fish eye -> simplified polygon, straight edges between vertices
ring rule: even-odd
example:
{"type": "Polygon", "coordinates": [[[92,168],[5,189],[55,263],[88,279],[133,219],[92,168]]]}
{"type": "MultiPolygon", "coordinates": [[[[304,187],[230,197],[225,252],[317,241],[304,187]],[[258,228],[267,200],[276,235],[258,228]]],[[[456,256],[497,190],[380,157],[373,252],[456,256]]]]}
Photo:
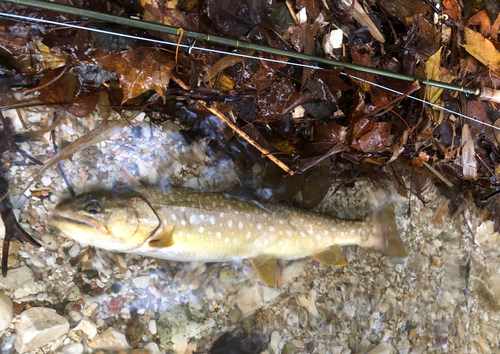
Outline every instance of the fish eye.
{"type": "Polygon", "coordinates": [[[101,208],[98,202],[94,200],[93,200],[86,206],[85,210],[88,214],[92,215],[96,215],[100,213],[101,213],[101,208]]]}

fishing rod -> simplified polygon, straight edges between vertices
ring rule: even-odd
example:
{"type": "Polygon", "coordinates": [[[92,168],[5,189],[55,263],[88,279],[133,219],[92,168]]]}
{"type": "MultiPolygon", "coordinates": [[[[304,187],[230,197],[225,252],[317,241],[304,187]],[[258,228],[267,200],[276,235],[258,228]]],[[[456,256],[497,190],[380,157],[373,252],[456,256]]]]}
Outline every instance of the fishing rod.
{"type": "MultiPolygon", "coordinates": [[[[121,25],[125,25],[136,28],[155,31],[187,38],[229,46],[240,49],[249,49],[272,54],[329,65],[336,67],[342,67],[358,71],[412,82],[418,81],[425,85],[443,88],[478,96],[479,100],[487,100],[500,103],[500,91],[489,88],[470,88],[438,81],[425,79],[364,66],[305,54],[251,43],[218,36],[214,36],[170,26],[81,9],[59,4],[36,0],[3,0],[1,1],[31,6],[53,11],[66,13],[121,25]]],[[[186,48],[189,52],[193,50],[206,51],[235,56],[252,59],[276,62],[319,70],[324,69],[318,66],[267,58],[220,50],[189,45],[136,36],[89,27],[13,14],[0,12],[0,16],[6,17],[17,20],[25,20],[79,29],[138,40],[186,48]]],[[[407,96],[413,99],[436,108],[495,129],[500,130],[498,127],[413,96],[407,96]]],[[[404,93],[343,72],[341,74],[400,95],[404,95],[404,93]]]]}

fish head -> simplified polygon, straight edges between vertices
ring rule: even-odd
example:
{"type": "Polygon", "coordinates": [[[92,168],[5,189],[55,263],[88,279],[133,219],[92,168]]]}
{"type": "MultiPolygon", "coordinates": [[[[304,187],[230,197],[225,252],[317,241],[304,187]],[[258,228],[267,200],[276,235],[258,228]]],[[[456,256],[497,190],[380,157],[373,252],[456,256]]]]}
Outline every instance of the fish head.
{"type": "Polygon", "coordinates": [[[49,224],[58,229],[66,236],[82,243],[114,251],[130,251],[142,246],[146,241],[161,225],[160,219],[150,204],[138,194],[129,195],[122,193],[113,193],[108,191],[87,193],[62,201],[53,210],[49,224]]]}

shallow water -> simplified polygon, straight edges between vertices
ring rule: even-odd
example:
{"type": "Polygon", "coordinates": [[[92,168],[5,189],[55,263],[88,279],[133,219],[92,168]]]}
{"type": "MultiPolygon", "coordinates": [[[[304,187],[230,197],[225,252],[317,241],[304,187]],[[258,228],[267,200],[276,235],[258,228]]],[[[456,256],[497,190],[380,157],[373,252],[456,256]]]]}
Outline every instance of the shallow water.
{"type": "MultiPolygon", "coordinates": [[[[14,302],[14,320],[1,334],[0,353],[14,353],[13,344],[21,336],[29,340],[21,325],[23,314],[30,308],[52,308],[68,323],[55,339],[30,353],[116,353],[120,351],[139,353],[160,353],[229,352],[231,346],[236,352],[295,353],[419,353],[427,352],[488,353],[498,350],[500,277],[498,271],[498,234],[493,233],[491,223],[479,224],[478,212],[466,209],[465,215],[437,217],[436,210],[446,208],[446,200],[430,185],[425,193],[426,205],[416,198],[409,200],[397,195],[390,186],[376,187],[360,179],[350,189],[333,182],[318,211],[344,218],[364,217],[386,201],[394,202],[398,226],[409,255],[407,261],[399,262],[373,251],[352,247],[342,248],[348,265],[342,268],[327,267],[307,259],[282,263],[278,287],[270,288],[259,280],[248,261],[203,264],[171,262],[89,248],[53,234],[46,227],[47,213],[59,199],[69,195],[60,173],[51,168],[19,199],[26,178],[37,169],[26,165],[20,155],[11,155],[10,179],[12,200],[18,207],[16,213],[21,224],[43,244],[41,249],[12,242],[9,263],[11,268],[7,278],[0,278],[0,290],[14,302]],[[236,337],[228,346],[213,343],[226,332],[236,337]]],[[[185,127],[178,121],[151,129],[147,117],[141,116],[107,140],[64,161],[63,167],[77,194],[95,186],[111,188],[118,183],[128,185],[137,181],[165,186],[182,186],[209,191],[229,191],[238,186],[248,195],[268,196],[274,192],[264,180],[271,163],[239,145],[226,144],[217,124],[206,125],[204,136],[180,132],[185,127]],[[236,146],[241,160],[254,161],[249,167],[233,158],[236,146]]],[[[57,133],[61,140],[70,141],[95,126],[93,120],[69,118],[57,133]]],[[[32,143],[21,143],[21,147],[43,161],[53,152],[52,144],[43,139],[32,143]]],[[[40,112],[42,121],[51,112],[40,112]]],[[[301,202],[302,193],[291,198],[301,202]]]]}

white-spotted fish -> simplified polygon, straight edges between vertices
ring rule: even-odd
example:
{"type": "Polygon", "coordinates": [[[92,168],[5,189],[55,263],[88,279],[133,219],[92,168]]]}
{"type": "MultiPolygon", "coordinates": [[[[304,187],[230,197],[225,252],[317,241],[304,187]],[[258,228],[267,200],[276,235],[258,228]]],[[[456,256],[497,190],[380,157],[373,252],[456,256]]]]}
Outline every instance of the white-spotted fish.
{"type": "Polygon", "coordinates": [[[147,188],[137,192],[121,192],[105,191],[86,193],[59,203],[54,210],[50,223],[67,236],[77,241],[108,250],[130,253],[177,261],[219,262],[249,258],[258,274],[265,283],[272,286],[276,284],[278,265],[278,259],[292,260],[308,256],[325,265],[342,266],[346,264],[339,246],[354,245],[376,249],[389,256],[406,257],[404,246],[398,234],[393,211],[388,206],[380,209],[374,216],[364,221],[350,221],[337,219],[315,212],[271,204],[263,204],[221,194],[192,192],[179,189],[166,193],[157,189],[147,188]]]}

